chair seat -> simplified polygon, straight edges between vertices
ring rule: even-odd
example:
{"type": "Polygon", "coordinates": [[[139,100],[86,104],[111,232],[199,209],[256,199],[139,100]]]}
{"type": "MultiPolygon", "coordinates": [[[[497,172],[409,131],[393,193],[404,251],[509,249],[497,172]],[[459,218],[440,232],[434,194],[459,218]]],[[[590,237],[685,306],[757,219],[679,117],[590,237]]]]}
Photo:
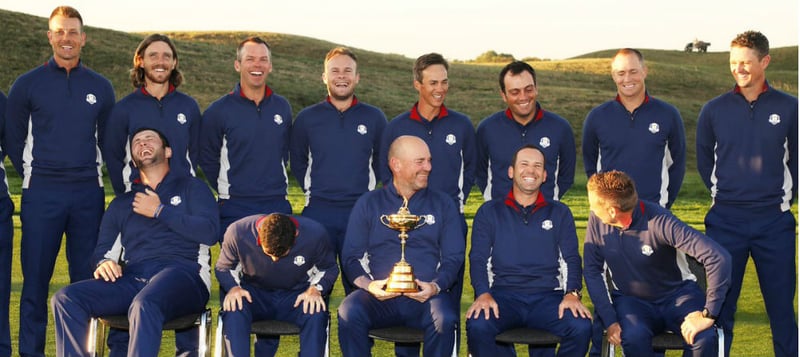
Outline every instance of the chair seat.
{"type": "Polygon", "coordinates": [[[269,335],[273,336],[290,335],[299,335],[301,329],[296,324],[277,320],[264,320],[253,322],[251,326],[251,333],[258,335],[269,335]]]}
{"type": "Polygon", "coordinates": [[[424,339],[424,335],[423,331],[415,328],[400,326],[396,326],[392,327],[373,329],[369,330],[369,337],[375,339],[398,343],[421,343],[424,339]]]}
{"type": "Polygon", "coordinates": [[[684,348],[684,341],[682,336],[669,331],[667,331],[657,335],[653,337],[652,344],[655,349],[680,350],[684,348]]]}
{"type": "MultiPolygon", "coordinates": [[[[162,328],[162,330],[180,330],[196,326],[201,313],[192,314],[183,316],[167,321],[162,328]]],[[[129,330],[129,323],[127,315],[114,315],[112,316],[105,316],[98,318],[102,323],[112,328],[125,330],[129,330]]]]}
{"type": "Polygon", "coordinates": [[[511,329],[497,335],[495,339],[496,341],[504,343],[520,344],[539,345],[548,345],[560,343],[560,338],[544,330],[529,328],[514,328],[516,329],[511,329]]]}

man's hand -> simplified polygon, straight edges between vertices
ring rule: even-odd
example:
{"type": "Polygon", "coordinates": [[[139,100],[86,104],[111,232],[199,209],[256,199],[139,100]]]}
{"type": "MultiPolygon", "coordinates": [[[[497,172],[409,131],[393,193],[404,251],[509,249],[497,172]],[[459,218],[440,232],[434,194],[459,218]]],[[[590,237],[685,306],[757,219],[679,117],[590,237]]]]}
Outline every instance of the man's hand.
{"type": "Polygon", "coordinates": [[[570,294],[566,294],[563,299],[559,306],[559,311],[558,316],[560,320],[567,309],[571,311],[574,317],[579,317],[591,319],[592,317],[591,313],[588,308],[585,307],[577,296],[570,294]]]}
{"type": "Polygon", "coordinates": [[[231,289],[226,295],[223,302],[223,311],[237,311],[242,310],[243,306],[243,298],[247,300],[247,302],[252,303],[252,299],[249,291],[238,286],[231,289]]]}
{"type": "Polygon", "coordinates": [[[404,293],[403,295],[416,301],[423,303],[432,297],[439,293],[439,289],[436,284],[427,282],[423,282],[417,279],[415,281],[421,289],[420,291],[411,293],[404,293]]]}
{"type": "Polygon", "coordinates": [[[615,322],[609,326],[606,332],[607,334],[607,339],[609,343],[616,346],[620,346],[622,342],[621,337],[621,328],[619,323],[615,322]]]}
{"type": "Polygon", "coordinates": [[[122,275],[122,269],[120,265],[116,262],[112,260],[106,260],[99,264],[93,274],[95,279],[102,279],[107,282],[115,282],[118,277],[119,279],[122,275]]]}
{"type": "Polygon", "coordinates": [[[136,213],[149,218],[155,218],[158,208],[161,203],[159,196],[154,192],[149,189],[145,189],[144,193],[140,192],[136,193],[132,204],[133,210],[136,213]]]}
{"type": "Polygon", "coordinates": [[[703,316],[702,312],[698,311],[695,311],[688,314],[684,319],[684,321],[681,325],[681,333],[686,342],[691,345],[694,343],[694,339],[697,334],[713,326],[715,320],[703,316]]]}
{"type": "Polygon", "coordinates": [[[392,293],[386,292],[383,288],[386,284],[388,280],[388,279],[370,281],[367,290],[373,296],[380,301],[383,301],[403,295],[398,293],[392,293]]]}
{"type": "Polygon", "coordinates": [[[476,298],[472,305],[468,309],[466,313],[466,318],[471,318],[475,319],[479,318],[483,311],[486,321],[490,318],[490,313],[494,314],[495,318],[499,318],[499,308],[496,302],[489,292],[482,294],[476,298]]]}
{"type": "Polygon", "coordinates": [[[311,286],[303,293],[299,294],[293,306],[295,308],[299,306],[301,302],[303,306],[303,313],[312,314],[326,310],[326,306],[323,298],[320,291],[315,288],[317,287],[311,286]]]}

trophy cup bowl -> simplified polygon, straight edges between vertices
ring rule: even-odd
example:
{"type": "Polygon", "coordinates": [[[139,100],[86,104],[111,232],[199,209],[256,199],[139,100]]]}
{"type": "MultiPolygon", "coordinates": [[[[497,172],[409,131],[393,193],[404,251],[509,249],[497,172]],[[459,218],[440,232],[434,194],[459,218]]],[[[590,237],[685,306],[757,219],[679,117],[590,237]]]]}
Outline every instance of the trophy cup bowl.
{"type": "Polygon", "coordinates": [[[387,282],[385,291],[395,293],[406,293],[420,291],[416,283],[412,266],[405,261],[404,253],[406,240],[408,236],[407,232],[411,231],[420,227],[425,224],[425,217],[411,214],[407,208],[408,200],[403,196],[403,204],[399,209],[397,213],[380,216],[380,222],[387,227],[400,232],[398,236],[401,240],[401,260],[395,264],[387,282]]]}

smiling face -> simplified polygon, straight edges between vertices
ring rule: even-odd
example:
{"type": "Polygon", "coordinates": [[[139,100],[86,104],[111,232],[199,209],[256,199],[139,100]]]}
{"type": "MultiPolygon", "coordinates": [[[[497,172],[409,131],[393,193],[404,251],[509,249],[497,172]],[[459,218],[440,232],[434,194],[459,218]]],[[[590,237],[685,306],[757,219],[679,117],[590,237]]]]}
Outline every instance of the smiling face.
{"type": "Polygon", "coordinates": [[[265,87],[268,74],[272,72],[271,53],[265,44],[253,42],[246,42],[239,51],[237,58],[234,64],[236,71],[240,73],[240,82],[242,86],[246,86],[252,89],[259,89],[265,87]]]}
{"type": "Polygon", "coordinates": [[[763,87],[765,80],[765,71],[769,64],[771,56],[767,55],[759,59],[757,50],[746,47],[738,46],[732,46],[730,52],[730,70],[738,86],[744,89],[750,89],[759,90],[763,87]]]}
{"type": "Polygon", "coordinates": [[[509,167],[508,172],[509,177],[513,182],[513,190],[515,197],[530,196],[538,195],[541,184],[546,180],[545,161],[544,157],[541,151],[533,148],[524,148],[517,153],[515,162],[509,167]]]}
{"type": "Polygon", "coordinates": [[[442,106],[447,94],[449,87],[448,72],[444,65],[439,64],[435,64],[429,66],[422,71],[421,81],[414,81],[414,87],[419,93],[419,106],[426,108],[438,108],[442,106]]]}
{"type": "Polygon", "coordinates": [[[617,91],[620,96],[629,99],[633,99],[644,98],[645,90],[645,79],[647,75],[647,69],[644,64],[640,61],[637,55],[633,53],[620,53],[612,60],[612,77],[617,87],[617,91]]]}
{"type": "Polygon", "coordinates": [[[172,71],[177,67],[177,61],[171,48],[168,44],[162,41],[155,41],[148,46],[145,50],[142,57],[137,57],[137,67],[144,69],[146,82],[151,83],[163,84],[169,81],[172,71]]]}
{"type": "Polygon", "coordinates": [[[165,163],[167,159],[171,157],[171,149],[165,145],[160,135],[156,132],[152,130],[142,130],[134,135],[131,141],[130,146],[131,156],[134,163],[137,168],[142,169],[160,164],[165,163]]]}
{"type": "Polygon", "coordinates": [[[344,101],[349,100],[353,97],[356,86],[360,78],[357,69],[357,62],[347,55],[340,54],[333,57],[326,61],[325,66],[325,71],[322,76],[323,81],[326,85],[329,96],[336,100],[344,101]]]}
{"type": "Polygon", "coordinates": [[[82,30],[81,21],[77,18],[60,15],[56,15],[51,18],[49,22],[49,30],[47,33],[48,39],[52,47],[55,60],[61,66],[67,68],[71,68],[75,66],[79,60],[82,47],[85,45],[86,35],[82,30]]]}
{"type": "Polygon", "coordinates": [[[513,74],[509,71],[504,78],[505,88],[505,92],[501,92],[501,96],[503,100],[508,106],[515,120],[524,124],[530,121],[533,117],[536,107],[536,99],[538,94],[538,90],[534,81],[533,77],[529,72],[525,71],[518,74],[513,74]]]}
{"type": "Polygon", "coordinates": [[[426,143],[417,137],[409,136],[401,136],[395,140],[390,149],[390,155],[389,162],[393,177],[393,182],[398,192],[402,195],[409,197],[414,193],[427,187],[428,185],[428,178],[431,171],[431,155],[426,143]]]}

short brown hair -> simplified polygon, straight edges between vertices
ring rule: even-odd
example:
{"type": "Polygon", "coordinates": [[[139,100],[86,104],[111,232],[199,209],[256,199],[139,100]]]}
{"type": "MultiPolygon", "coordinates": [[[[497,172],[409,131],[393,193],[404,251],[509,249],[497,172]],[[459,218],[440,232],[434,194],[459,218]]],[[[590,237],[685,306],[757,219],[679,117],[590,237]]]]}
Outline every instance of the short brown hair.
{"type": "Polygon", "coordinates": [[[644,66],[645,62],[643,54],[639,50],[631,48],[623,48],[619,50],[618,50],[614,56],[613,55],[612,60],[621,55],[635,55],[638,59],[640,63],[644,66]]]}
{"type": "Polygon", "coordinates": [[[67,18],[75,18],[79,20],[81,27],[82,32],[83,22],[82,17],[78,10],[72,7],[68,6],[59,6],[54,9],[51,13],[50,18],[49,16],[49,21],[53,19],[54,17],[59,16],[63,16],[67,18]]]}
{"type": "Polygon", "coordinates": [[[294,244],[297,228],[291,217],[286,215],[277,213],[266,215],[258,229],[258,240],[264,252],[276,257],[284,257],[294,244]]]}
{"type": "Polygon", "coordinates": [[[271,61],[271,48],[268,42],[261,38],[257,36],[252,36],[245,39],[238,44],[236,56],[237,61],[242,61],[242,50],[245,44],[251,42],[265,45],[267,48],[270,61],[271,61]]]}
{"type": "MultiPolygon", "coordinates": [[[[325,58],[324,67],[330,59],[338,55],[345,55],[351,58],[357,65],[358,61],[357,57],[353,51],[348,48],[339,46],[341,47],[336,47],[332,49],[327,53],[325,58]]],[[[322,69],[325,70],[325,68],[322,69]]]]}
{"type": "Polygon", "coordinates": [[[420,56],[416,60],[413,69],[414,80],[421,83],[422,81],[422,72],[430,66],[435,65],[443,65],[445,68],[445,70],[449,70],[449,65],[442,55],[437,53],[431,53],[420,56]]]}
{"type": "Polygon", "coordinates": [[[638,201],[638,195],[636,191],[634,182],[628,175],[620,171],[615,170],[606,172],[599,172],[590,177],[587,183],[587,191],[595,193],[600,200],[602,205],[619,208],[622,212],[628,212],[633,210],[638,201]]]}
{"type": "Polygon", "coordinates": [[[769,54],[769,42],[766,36],[759,32],[750,30],[739,34],[731,41],[731,47],[743,47],[753,49],[758,53],[759,60],[762,59],[769,54]]]}

